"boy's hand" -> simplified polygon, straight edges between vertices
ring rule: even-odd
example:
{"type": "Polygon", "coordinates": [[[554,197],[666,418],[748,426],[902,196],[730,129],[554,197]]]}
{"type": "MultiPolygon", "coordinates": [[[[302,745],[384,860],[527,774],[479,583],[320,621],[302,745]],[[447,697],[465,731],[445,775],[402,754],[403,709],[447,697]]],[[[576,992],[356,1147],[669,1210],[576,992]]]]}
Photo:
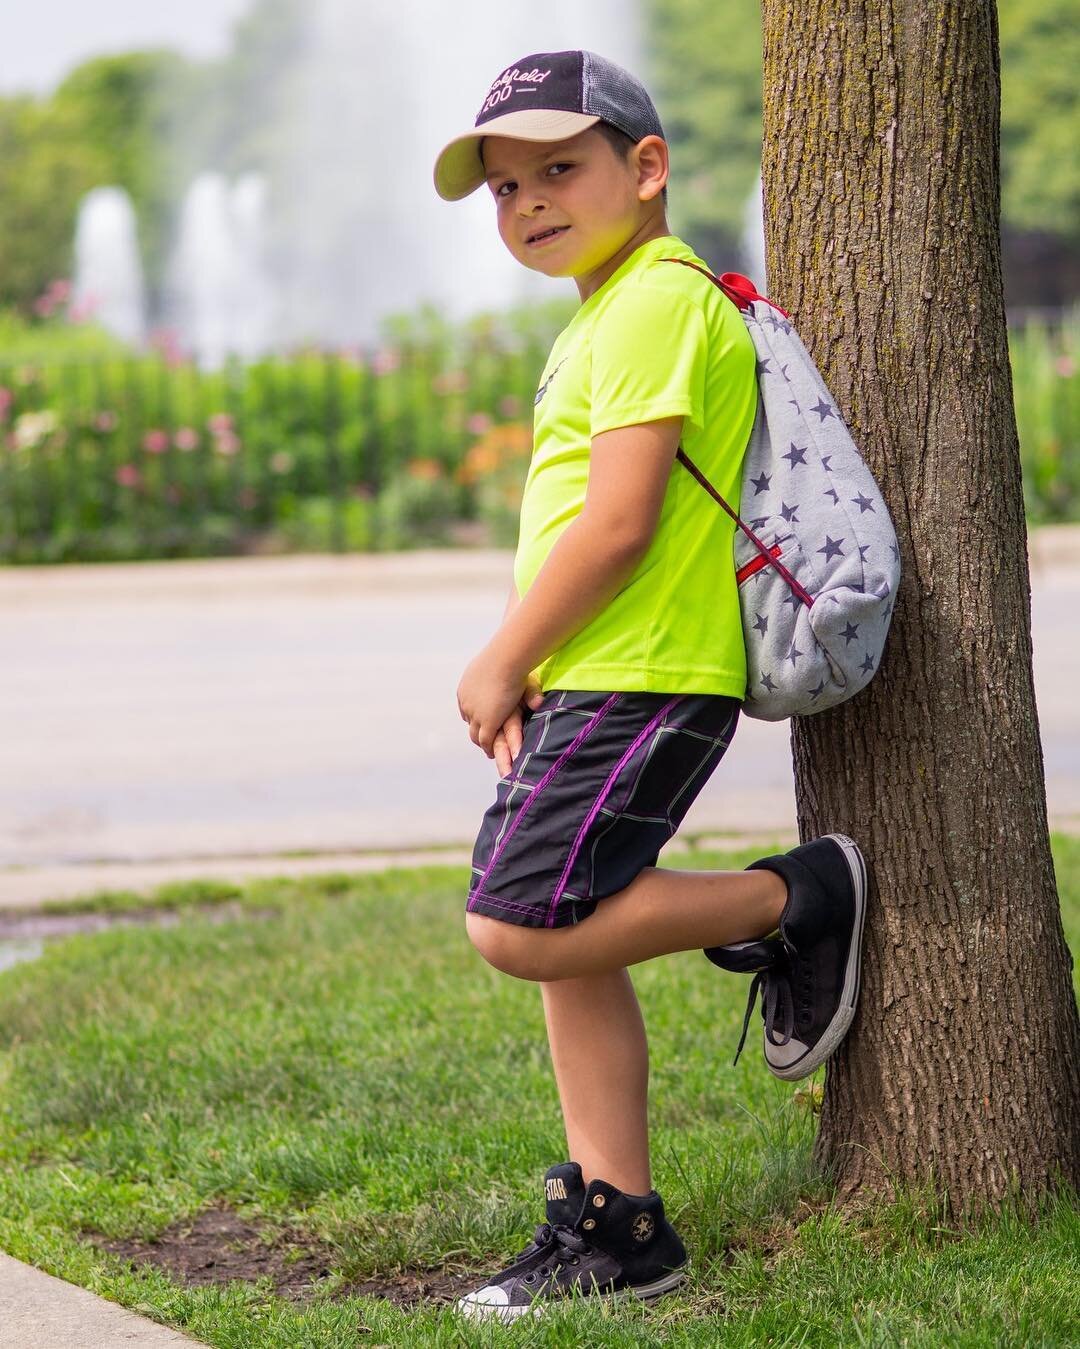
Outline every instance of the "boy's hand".
{"type": "Polygon", "coordinates": [[[529,694],[530,675],[500,667],[486,647],[469,663],[458,685],[457,698],[460,715],[469,725],[470,739],[481,747],[489,758],[493,758],[495,737],[529,694]]]}
{"type": "Polygon", "coordinates": [[[506,776],[510,771],[514,760],[520,751],[522,742],[522,708],[536,709],[542,700],[543,694],[535,676],[530,673],[527,679],[525,692],[517,707],[510,714],[496,734],[494,744],[494,754],[500,777],[506,776]]]}

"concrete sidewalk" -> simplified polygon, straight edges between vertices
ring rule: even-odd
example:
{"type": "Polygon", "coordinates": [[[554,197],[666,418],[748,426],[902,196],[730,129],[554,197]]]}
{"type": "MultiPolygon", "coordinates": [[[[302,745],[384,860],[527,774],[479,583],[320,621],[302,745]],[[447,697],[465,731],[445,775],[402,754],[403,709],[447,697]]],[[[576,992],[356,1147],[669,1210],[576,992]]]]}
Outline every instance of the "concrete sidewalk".
{"type": "MultiPolygon", "coordinates": [[[[466,550],[364,555],[307,555],[0,569],[0,619],[7,653],[0,669],[0,738],[6,769],[0,776],[0,910],[105,888],[144,889],[160,881],[202,875],[233,877],[367,865],[376,854],[400,857],[438,846],[446,860],[464,858],[494,791],[497,769],[469,740],[455,706],[455,687],[466,662],[489,639],[502,611],[513,568],[509,550],[466,550]]],[[[1080,830],[1080,717],[1070,675],[1080,657],[1080,636],[1060,619],[1080,602],[1080,527],[1034,529],[1030,535],[1035,669],[1050,818],[1054,828],[1080,830]]],[[[681,834],[792,836],[797,828],[788,725],[743,718],[723,763],[691,806],[681,834]]]]}
{"type": "Polygon", "coordinates": [[[116,1349],[120,1346],[136,1349],[188,1349],[203,1343],[169,1329],[79,1287],[59,1279],[0,1253],[0,1349],[116,1349]]]}

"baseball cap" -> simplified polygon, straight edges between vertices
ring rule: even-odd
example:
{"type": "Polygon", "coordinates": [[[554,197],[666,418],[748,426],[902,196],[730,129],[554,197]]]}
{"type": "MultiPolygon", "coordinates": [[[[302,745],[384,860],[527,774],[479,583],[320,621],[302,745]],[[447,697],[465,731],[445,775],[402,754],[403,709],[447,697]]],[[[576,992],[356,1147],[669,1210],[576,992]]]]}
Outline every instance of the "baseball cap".
{"type": "Polygon", "coordinates": [[[487,91],[473,128],[452,139],[439,153],[434,168],[435,189],[444,200],[460,200],[485,182],[485,169],[479,153],[480,139],[489,134],[537,142],[565,140],[604,120],[638,141],[651,134],[665,138],[656,109],[644,85],[624,68],[590,50],[570,50],[526,55],[502,71],[487,91]]]}

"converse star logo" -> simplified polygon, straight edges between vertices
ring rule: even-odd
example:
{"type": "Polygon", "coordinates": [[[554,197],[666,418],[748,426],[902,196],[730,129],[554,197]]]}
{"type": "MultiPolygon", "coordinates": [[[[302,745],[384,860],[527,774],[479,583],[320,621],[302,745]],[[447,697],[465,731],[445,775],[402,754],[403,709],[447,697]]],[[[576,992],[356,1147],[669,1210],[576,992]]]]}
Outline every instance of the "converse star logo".
{"type": "Polygon", "coordinates": [[[563,1178],[556,1177],[547,1179],[546,1184],[546,1198],[549,1200],[566,1200],[568,1196],[563,1178]]]}
{"type": "Polygon", "coordinates": [[[534,406],[538,405],[544,396],[550,384],[561,365],[569,358],[564,357],[554,369],[538,390],[534,399],[534,406]]]}
{"type": "Polygon", "coordinates": [[[634,1240],[641,1243],[648,1241],[654,1233],[654,1221],[651,1215],[643,1211],[633,1221],[631,1229],[634,1240]]]}

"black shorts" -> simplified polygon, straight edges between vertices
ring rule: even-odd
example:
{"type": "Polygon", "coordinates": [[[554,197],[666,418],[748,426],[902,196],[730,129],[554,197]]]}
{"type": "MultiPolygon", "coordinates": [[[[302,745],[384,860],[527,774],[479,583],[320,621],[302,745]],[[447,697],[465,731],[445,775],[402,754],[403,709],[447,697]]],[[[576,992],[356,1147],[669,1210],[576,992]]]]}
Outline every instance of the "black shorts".
{"type": "Polygon", "coordinates": [[[669,840],[732,741],[742,700],[717,694],[581,691],[550,689],[537,709],[523,711],[523,743],[509,773],[498,781],[495,801],[486,811],[474,847],[467,910],[524,926],[555,927],[576,923],[592,913],[600,899],[626,888],[645,866],[656,866],[661,847],[669,840]]]}

